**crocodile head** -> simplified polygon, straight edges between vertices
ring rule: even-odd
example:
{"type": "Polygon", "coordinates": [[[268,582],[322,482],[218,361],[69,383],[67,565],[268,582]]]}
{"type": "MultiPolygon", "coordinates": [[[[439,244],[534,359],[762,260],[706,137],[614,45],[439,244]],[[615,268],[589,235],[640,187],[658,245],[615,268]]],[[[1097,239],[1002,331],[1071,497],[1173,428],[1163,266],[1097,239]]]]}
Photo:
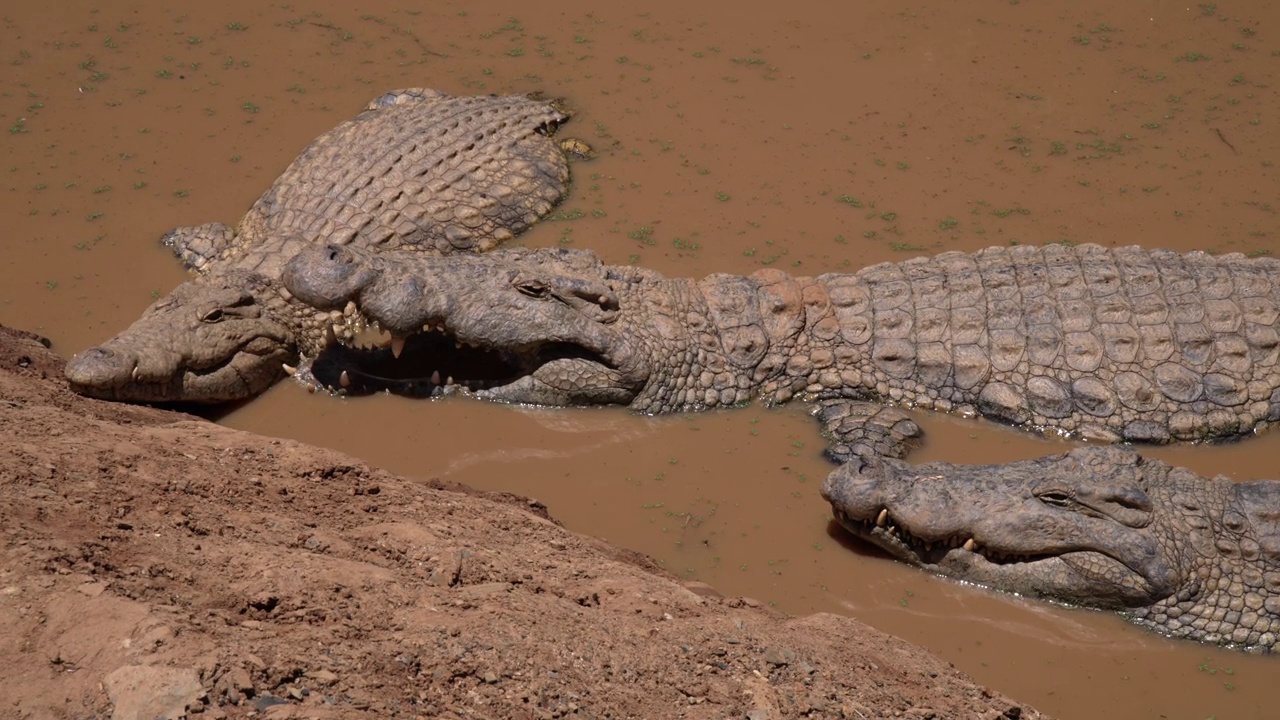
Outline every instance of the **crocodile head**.
{"type": "Polygon", "coordinates": [[[1093,607],[1119,609],[1145,606],[1171,595],[1183,579],[1165,519],[1175,508],[1160,506],[1149,492],[1144,457],[1118,448],[1089,447],[1046,458],[998,465],[957,465],[934,463],[913,467],[901,461],[878,457],[856,457],[829,475],[822,489],[842,527],[878,546],[893,557],[942,575],[1006,591],[1093,607]]]}
{"type": "MultiPolygon", "coordinates": [[[[479,256],[431,256],[372,252],[345,246],[328,246],[306,250],[288,262],[282,279],[294,297],[322,311],[344,308],[348,321],[391,334],[390,347],[366,352],[365,356],[344,366],[343,384],[360,381],[376,386],[394,377],[396,391],[413,384],[418,394],[468,393],[481,398],[506,402],[551,405],[630,404],[650,375],[637,340],[618,321],[623,311],[612,272],[593,253],[569,250],[503,250],[479,256]]],[[[320,352],[324,348],[303,347],[304,353],[320,352]]]]}
{"type": "Polygon", "coordinates": [[[207,403],[235,401],[257,395],[283,376],[282,363],[296,357],[296,334],[264,307],[263,299],[273,293],[272,283],[262,276],[241,269],[204,275],[187,281],[149,307],[129,328],[97,347],[82,351],[68,362],[65,373],[74,391],[97,398],[137,402],[184,402],[207,403]]]}
{"type": "Polygon", "coordinates": [[[1209,478],[1121,448],[1088,446],[1062,454],[999,465],[965,466],[936,462],[912,468],[899,460],[857,456],[826,479],[822,491],[842,526],[897,558],[942,575],[1006,591],[1094,608],[1118,610],[1133,622],[1166,635],[1268,653],[1280,647],[1280,481],[1209,478]]]}

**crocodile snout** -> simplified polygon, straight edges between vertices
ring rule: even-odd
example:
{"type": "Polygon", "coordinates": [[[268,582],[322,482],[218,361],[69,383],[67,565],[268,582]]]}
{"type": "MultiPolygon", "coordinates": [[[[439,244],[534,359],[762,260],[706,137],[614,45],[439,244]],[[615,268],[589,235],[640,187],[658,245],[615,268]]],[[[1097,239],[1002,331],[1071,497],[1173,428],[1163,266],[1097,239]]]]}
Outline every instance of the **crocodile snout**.
{"type": "Polygon", "coordinates": [[[84,351],[71,358],[65,369],[65,374],[69,382],[79,391],[105,390],[118,387],[130,381],[134,376],[137,366],[137,358],[131,354],[122,352],[103,346],[98,346],[84,351]]]}
{"type": "Polygon", "coordinates": [[[863,520],[874,518],[884,506],[883,486],[891,468],[886,466],[898,461],[877,457],[855,456],[828,475],[821,489],[822,496],[837,510],[854,519],[863,520]]]}

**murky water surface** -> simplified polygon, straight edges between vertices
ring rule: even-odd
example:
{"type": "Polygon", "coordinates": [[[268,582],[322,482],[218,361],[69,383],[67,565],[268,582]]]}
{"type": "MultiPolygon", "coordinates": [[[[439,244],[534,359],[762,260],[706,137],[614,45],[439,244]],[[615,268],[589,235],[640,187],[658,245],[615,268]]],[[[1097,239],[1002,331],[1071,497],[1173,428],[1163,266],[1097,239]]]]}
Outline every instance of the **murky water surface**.
{"type": "MultiPolygon", "coordinates": [[[[974,2],[779,3],[749,10],[738,3],[651,2],[641,9],[582,2],[384,2],[374,15],[332,2],[269,4],[233,0],[177,10],[163,2],[59,3],[10,3],[0,13],[0,135],[5,157],[0,194],[7,260],[0,268],[0,322],[45,333],[66,356],[115,334],[185,276],[156,239],[174,225],[236,220],[305,144],[389,88],[427,85],[457,93],[542,91],[567,97],[580,112],[567,130],[596,145],[601,157],[575,167],[575,185],[558,218],[536,227],[523,243],[591,248],[613,263],[638,263],[672,275],[751,271],[765,265],[811,274],[953,249],[1066,240],[1246,252],[1278,252],[1280,10],[1267,3],[974,2]]],[[[984,682],[1064,718],[1262,718],[1275,716],[1277,661],[1163,640],[1110,616],[1005,597],[925,576],[846,542],[816,491],[826,471],[816,428],[801,407],[647,419],[616,410],[522,410],[467,401],[421,402],[385,397],[340,401],[284,384],[221,419],[229,425],[329,445],[414,477],[437,477],[536,496],[571,527],[651,554],[677,573],[776,604],[787,612],[841,611],[930,648],[984,682]]],[[[917,459],[990,462],[1044,454],[1064,446],[984,423],[924,416],[930,441],[917,459]]],[[[1171,449],[1156,454],[1200,471],[1274,476],[1280,434],[1227,447],[1171,449]]]]}

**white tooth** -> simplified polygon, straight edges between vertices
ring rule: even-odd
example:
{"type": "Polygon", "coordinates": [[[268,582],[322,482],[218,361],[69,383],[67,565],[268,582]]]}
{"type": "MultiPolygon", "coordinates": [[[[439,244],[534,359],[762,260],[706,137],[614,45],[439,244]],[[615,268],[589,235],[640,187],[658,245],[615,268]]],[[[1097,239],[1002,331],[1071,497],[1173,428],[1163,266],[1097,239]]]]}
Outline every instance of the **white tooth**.
{"type": "Polygon", "coordinates": [[[403,337],[393,335],[391,342],[391,346],[393,357],[398,359],[404,350],[405,344],[405,338],[403,337]]]}
{"type": "Polygon", "coordinates": [[[964,542],[963,547],[968,551],[972,552],[976,551],[977,545],[973,538],[969,538],[964,542]]]}
{"type": "Polygon", "coordinates": [[[131,376],[134,381],[138,380],[140,373],[138,367],[135,365],[131,372],[131,376]]]}
{"type": "Polygon", "coordinates": [[[327,325],[325,329],[325,340],[327,345],[334,345],[337,341],[334,326],[332,325],[327,325]]]}
{"type": "Polygon", "coordinates": [[[446,384],[448,385],[452,385],[454,384],[454,380],[452,376],[451,375],[446,378],[446,384]]]}
{"type": "Polygon", "coordinates": [[[286,363],[281,365],[288,376],[295,376],[297,372],[297,368],[286,363]]]}
{"type": "Polygon", "coordinates": [[[340,383],[341,387],[346,388],[350,386],[351,382],[348,374],[346,370],[342,370],[340,377],[340,383]]]}
{"type": "Polygon", "coordinates": [[[879,527],[883,527],[886,525],[888,516],[887,508],[881,510],[876,520],[876,525],[879,527]]]}
{"type": "Polygon", "coordinates": [[[433,385],[439,386],[441,383],[441,376],[439,371],[435,370],[432,374],[430,379],[433,385]]]}

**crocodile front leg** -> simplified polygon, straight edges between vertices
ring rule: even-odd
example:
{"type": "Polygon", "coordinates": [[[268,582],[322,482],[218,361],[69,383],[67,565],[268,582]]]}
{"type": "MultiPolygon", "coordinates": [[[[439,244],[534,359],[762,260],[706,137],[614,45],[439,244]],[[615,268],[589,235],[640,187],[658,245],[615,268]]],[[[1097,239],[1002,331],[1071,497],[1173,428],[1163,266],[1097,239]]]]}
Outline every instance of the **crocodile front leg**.
{"type": "Polygon", "coordinates": [[[831,399],[818,402],[812,414],[822,423],[823,433],[831,440],[825,454],[835,462],[843,464],[858,456],[874,456],[903,458],[923,440],[923,431],[904,409],[873,402],[845,399],[831,399]]]}

